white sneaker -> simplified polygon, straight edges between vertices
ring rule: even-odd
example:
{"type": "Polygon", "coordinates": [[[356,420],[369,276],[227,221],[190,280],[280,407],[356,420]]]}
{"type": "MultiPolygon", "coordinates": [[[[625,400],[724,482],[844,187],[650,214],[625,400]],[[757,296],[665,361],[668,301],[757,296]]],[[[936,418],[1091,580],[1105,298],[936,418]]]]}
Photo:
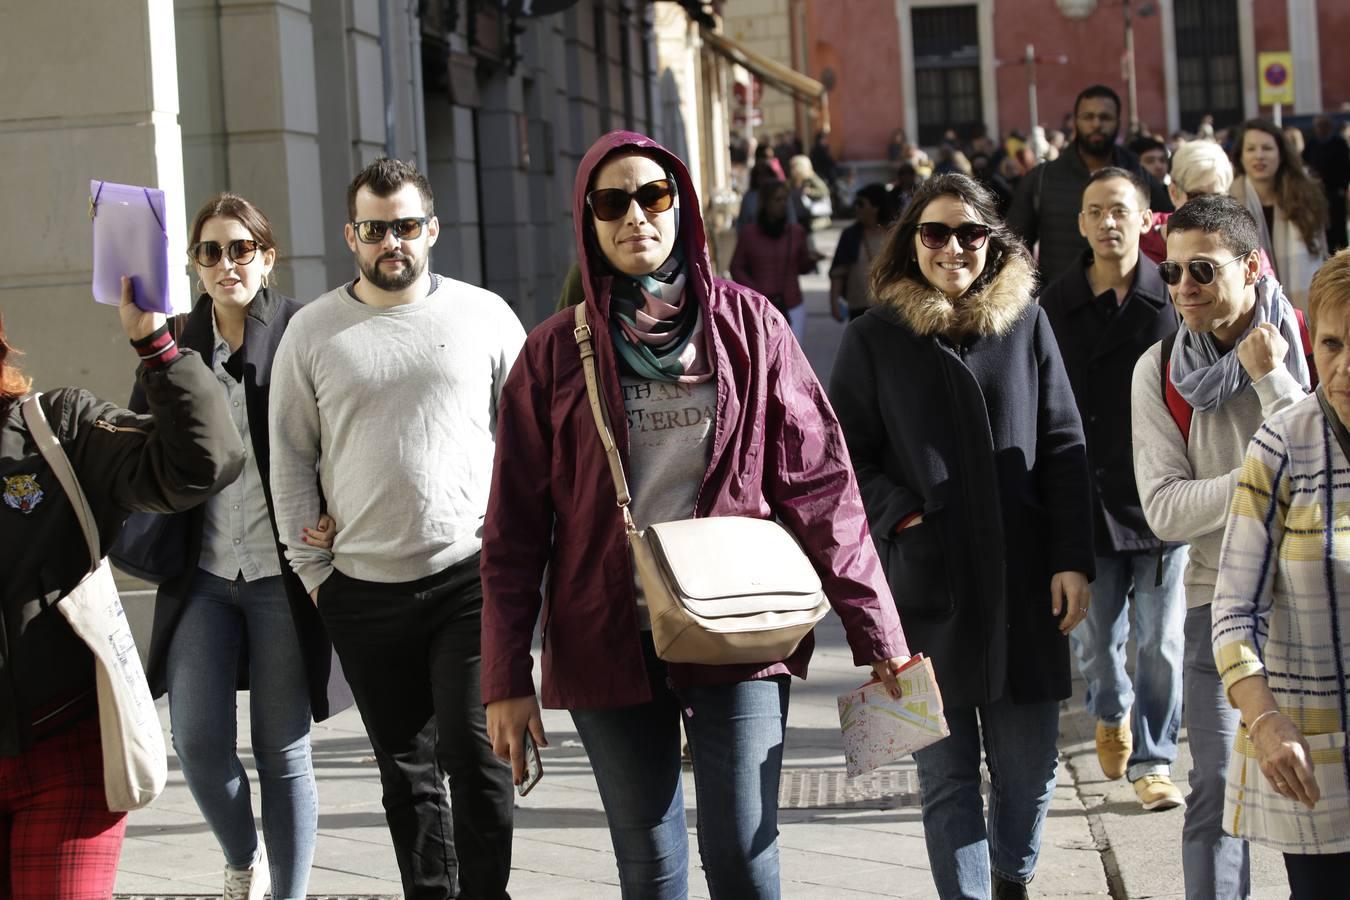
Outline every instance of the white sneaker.
{"type": "Polygon", "coordinates": [[[270,887],[270,873],[267,861],[265,847],[260,836],[257,855],[252,865],[246,869],[236,869],[226,865],[224,872],[223,900],[263,900],[270,887]]]}

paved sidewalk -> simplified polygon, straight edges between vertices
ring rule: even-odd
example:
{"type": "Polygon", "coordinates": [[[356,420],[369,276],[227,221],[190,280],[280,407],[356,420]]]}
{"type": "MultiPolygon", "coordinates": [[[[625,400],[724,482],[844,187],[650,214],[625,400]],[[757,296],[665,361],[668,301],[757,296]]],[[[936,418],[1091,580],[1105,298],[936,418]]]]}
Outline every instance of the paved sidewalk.
{"type": "MultiPolygon", "coordinates": [[[[817,630],[818,645],[808,681],[793,682],[780,813],[783,895],[788,900],[933,897],[912,762],[885,768],[867,791],[844,781],[835,696],[864,682],[867,673],[853,667],[838,619],[830,615],[817,630]]],[[[1065,704],[1061,725],[1059,780],[1046,828],[1033,897],[1173,898],[1183,896],[1180,863],[1181,811],[1143,813],[1128,782],[1105,782],[1096,764],[1091,719],[1082,712],[1080,682],[1075,700],[1065,704]]],[[[544,711],[550,746],[542,750],[544,779],[531,795],[518,801],[511,889],[513,897],[558,900],[620,897],[603,811],[587,759],[566,712],[544,711]]],[[[378,774],[358,715],[352,709],[314,728],[313,741],[320,796],[320,830],[310,896],[374,897],[399,895],[399,881],[381,809],[378,774]]],[[[171,758],[170,786],[153,807],[131,815],[117,885],[118,894],[161,897],[219,894],[223,861],[171,758]]],[[[841,327],[827,315],[823,275],[803,279],[811,309],[806,348],[822,379],[827,379],[841,327]]],[[[1276,853],[1254,851],[1255,899],[1271,900],[1288,896],[1282,862],[1276,853]]],[[[691,897],[709,897],[694,851],[690,874],[691,897]]],[[[693,847],[695,810],[692,775],[686,771],[684,785],[693,847]]],[[[146,616],[148,597],[126,596],[132,620],[146,616]]],[[[1185,741],[1173,776],[1183,785],[1189,761],[1185,741]]],[[[837,229],[816,236],[821,252],[832,253],[837,229]]],[[[240,746],[247,748],[248,715],[240,714],[240,746]]],[[[161,701],[161,716],[167,732],[167,712],[161,701]]]]}

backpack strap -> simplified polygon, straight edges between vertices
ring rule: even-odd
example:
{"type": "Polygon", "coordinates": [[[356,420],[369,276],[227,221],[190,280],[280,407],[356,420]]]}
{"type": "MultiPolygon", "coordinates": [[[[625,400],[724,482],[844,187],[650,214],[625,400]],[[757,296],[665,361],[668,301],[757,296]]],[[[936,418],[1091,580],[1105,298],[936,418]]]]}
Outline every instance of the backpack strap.
{"type": "Polygon", "coordinates": [[[1319,383],[1318,375],[1314,361],[1314,355],[1311,336],[1306,321],[1305,313],[1301,310],[1295,307],[1294,312],[1298,326],[1303,351],[1306,359],[1309,375],[1310,389],[1315,390],[1319,383]]]}
{"type": "Polygon", "coordinates": [[[1193,409],[1180,394],[1170,378],[1170,360],[1177,333],[1173,332],[1162,340],[1160,356],[1160,372],[1163,401],[1182,436],[1184,444],[1188,445],[1193,409]]]}

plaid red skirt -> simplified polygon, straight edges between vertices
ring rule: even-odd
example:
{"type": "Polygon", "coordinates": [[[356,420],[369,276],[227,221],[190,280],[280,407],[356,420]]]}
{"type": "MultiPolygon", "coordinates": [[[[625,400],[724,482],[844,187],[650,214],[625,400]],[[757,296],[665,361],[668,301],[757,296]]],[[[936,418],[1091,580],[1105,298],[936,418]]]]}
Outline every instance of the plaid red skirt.
{"type": "Polygon", "coordinates": [[[29,747],[21,756],[0,758],[0,900],[105,900],[112,895],[126,824],[126,813],[112,813],[106,807],[98,719],[94,715],[29,747]]]}

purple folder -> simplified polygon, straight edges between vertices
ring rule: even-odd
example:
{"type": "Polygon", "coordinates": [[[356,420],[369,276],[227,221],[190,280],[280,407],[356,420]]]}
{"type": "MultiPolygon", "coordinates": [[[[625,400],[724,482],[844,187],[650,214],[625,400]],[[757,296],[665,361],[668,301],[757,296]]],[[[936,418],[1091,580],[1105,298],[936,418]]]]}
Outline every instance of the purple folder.
{"type": "Polygon", "coordinates": [[[168,250],[164,193],[160,189],[91,180],[89,213],[93,221],[93,246],[94,250],[92,292],[97,302],[117,306],[121,301],[120,278],[125,275],[132,278],[134,303],[143,310],[169,315],[173,313],[169,295],[168,250]]]}

